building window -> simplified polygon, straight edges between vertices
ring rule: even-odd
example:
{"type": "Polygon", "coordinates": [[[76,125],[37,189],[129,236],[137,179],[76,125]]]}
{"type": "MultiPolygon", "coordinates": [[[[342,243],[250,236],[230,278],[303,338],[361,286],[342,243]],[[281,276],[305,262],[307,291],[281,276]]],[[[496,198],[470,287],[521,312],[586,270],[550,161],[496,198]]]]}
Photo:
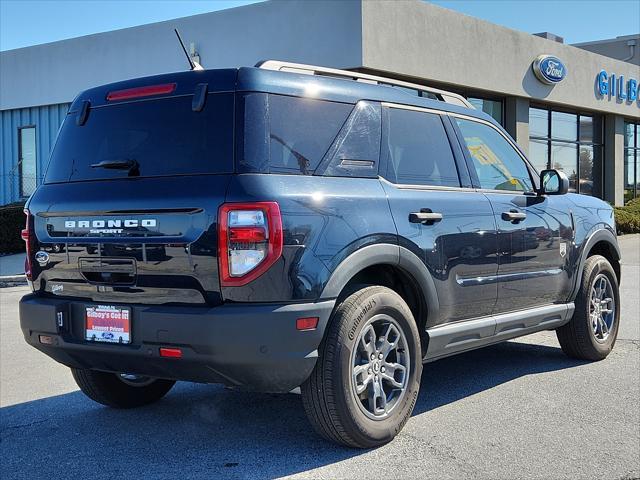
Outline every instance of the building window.
{"type": "Polygon", "coordinates": [[[624,153],[624,199],[625,203],[634,198],[640,197],[640,124],[629,123],[625,122],[624,153]]]}
{"type": "Polygon", "coordinates": [[[564,171],[570,179],[570,191],[595,196],[602,197],[602,157],[601,128],[599,118],[594,116],[556,111],[540,108],[530,107],[529,112],[529,130],[530,134],[529,159],[538,171],[550,168],[564,171]]]}
{"type": "Polygon", "coordinates": [[[504,125],[503,112],[503,101],[476,97],[467,97],[467,100],[478,110],[482,111],[486,113],[495,119],[499,124],[504,125]]]}
{"type": "Polygon", "coordinates": [[[19,156],[18,163],[20,194],[21,197],[28,197],[34,192],[37,186],[37,175],[36,130],[35,126],[28,126],[18,128],[19,156]]]}

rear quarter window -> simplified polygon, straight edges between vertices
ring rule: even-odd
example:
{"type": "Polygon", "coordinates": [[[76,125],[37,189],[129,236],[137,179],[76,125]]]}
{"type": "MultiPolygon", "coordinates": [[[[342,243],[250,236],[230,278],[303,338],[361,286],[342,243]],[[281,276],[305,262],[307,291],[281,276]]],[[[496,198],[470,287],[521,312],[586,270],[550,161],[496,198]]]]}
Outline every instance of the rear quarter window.
{"type": "Polygon", "coordinates": [[[215,93],[208,96],[204,109],[199,112],[192,111],[192,95],[123,103],[91,108],[86,124],[79,126],[76,122],[77,112],[69,113],[63,124],[45,176],[45,183],[121,178],[129,176],[131,172],[124,169],[109,169],[92,166],[104,162],[132,160],[138,163],[137,176],[144,177],[177,175],[229,173],[233,171],[233,133],[234,95],[230,93],[215,93]]]}

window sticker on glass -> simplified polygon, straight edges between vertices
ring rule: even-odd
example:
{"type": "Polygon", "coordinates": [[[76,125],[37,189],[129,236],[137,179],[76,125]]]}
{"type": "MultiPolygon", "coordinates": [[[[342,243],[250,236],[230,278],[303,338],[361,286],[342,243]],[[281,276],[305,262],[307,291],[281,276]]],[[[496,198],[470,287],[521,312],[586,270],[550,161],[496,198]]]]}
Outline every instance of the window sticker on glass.
{"type": "Polygon", "coordinates": [[[525,163],[513,147],[493,128],[478,122],[456,119],[462,133],[466,145],[472,159],[481,188],[496,190],[521,191],[532,191],[531,179],[525,163]]]}

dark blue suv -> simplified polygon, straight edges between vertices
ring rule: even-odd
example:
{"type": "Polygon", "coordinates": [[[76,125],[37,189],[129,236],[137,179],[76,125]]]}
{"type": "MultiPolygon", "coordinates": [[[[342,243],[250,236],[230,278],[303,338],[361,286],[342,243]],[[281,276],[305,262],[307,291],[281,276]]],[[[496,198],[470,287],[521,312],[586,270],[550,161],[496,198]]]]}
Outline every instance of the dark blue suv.
{"type": "Polygon", "coordinates": [[[603,360],[614,346],[619,326],[620,257],[611,207],[598,199],[567,193],[571,182],[561,171],[536,172],[509,136],[492,118],[471,108],[462,97],[450,93],[365,74],[270,61],[253,68],[182,72],[121,82],[86,90],[75,99],[60,131],[43,183],[27,202],[27,272],[33,291],[20,302],[21,327],[28,343],[68,367],[85,395],[102,404],[126,409],[159,400],[177,380],[214,383],[266,392],[299,392],[311,423],[324,438],[355,447],[372,447],[392,440],[409,418],[417,398],[423,363],[542,330],[555,330],[563,350],[573,358],[603,360]]]}

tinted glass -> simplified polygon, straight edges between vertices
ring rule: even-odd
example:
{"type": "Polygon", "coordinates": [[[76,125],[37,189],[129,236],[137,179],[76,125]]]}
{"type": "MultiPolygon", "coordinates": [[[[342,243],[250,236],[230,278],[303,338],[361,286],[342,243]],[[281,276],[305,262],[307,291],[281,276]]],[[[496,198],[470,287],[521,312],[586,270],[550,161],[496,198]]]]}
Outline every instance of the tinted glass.
{"type": "Polygon", "coordinates": [[[581,115],[580,118],[580,127],[579,140],[582,142],[587,142],[592,143],[594,140],[594,132],[593,117],[589,116],[585,116],[581,115]]]}
{"type": "Polygon", "coordinates": [[[174,97],[155,100],[124,103],[91,109],[86,123],[81,127],[76,124],[77,113],[70,113],[65,120],[51,158],[45,181],[49,183],[127,177],[130,173],[145,177],[171,175],[224,173],[233,171],[233,94],[210,94],[202,112],[192,112],[192,96],[174,97]],[[137,162],[138,172],[131,172],[127,169],[112,169],[91,167],[101,162],[128,162],[137,162]]]}
{"type": "Polygon", "coordinates": [[[238,96],[236,128],[236,143],[237,147],[236,154],[238,169],[239,173],[269,173],[269,140],[268,95],[264,93],[249,93],[238,96]]]}
{"type": "Polygon", "coordinates": [[[578,136],[577,129],[577,116],[578,115],[554,111],[551,115],[552,128],[551,137],[555,139],[563,140],[576,141],[578,136]]]}
{"type": "Polygon", "coordinates": [[[634,177],[640,179],[640,168],[636,168],[636,152],[632,149],[625,149],[624,162],[624,201],[626,202],[634,198],[636,194],[636,188],[634,184],[634,177]]]}
{"type": "Polygon", "coordinates": [[[530,136],[535,137],[548,137],[549,135],[548,117],[549,111],[535,108],[529,108],[529,128],[530,136]]]}
{"type": "Polygon", "coordinates": [[[327,176],[377,177],[380,152],[381,126],[381,106],[376,103],[362,101],[358,103],[340,132],[326,156],[318,173],[327,176]]]}
{"type": "Polygon", "coordinates": [[[269,95],[268,113],[269,117],[270,173],[309,174],[313,173],[343,125],[354,105],[304,98],[290,97],[278,95],[269,95]]]}
{"type": "Polygon", "coordinates": [[[594,146],[580,146],[579,155],[579,170],[580,174],[579,187],[579,192],[588,195],[594,195],[597,189],[594,185],[594,181],[597,179],[596,170],[596,162],[594,156],[594,146]]]}
{"type": "Polygon", "coordinates": [[[35,127],[19,128],[20,154],[20,192],[21,196],[29,196],[34,192],[37,185],[36,158],[36,131],[35,127]]]}
{"type": "Polygon", "coordinates": [[[543,170],[548,168],[548,140],[543,140],[531,139],[529,145],[529,152],[528,159],[533,165],[539,173],[543,170]]]}
{"type": "Polygon", "coordinates": [[[625,128],[624,147],[632,147],[636,146],[635,142],[636,136],[636,125],[631,123],[625,123],[625,128]]]}
{"type": "Polygon", "coordinates": [[[392,108],[386,109],[388,116],[388,123],[386,144],[388,159],[386,176],[390,181],[402,184],[412,184],[456,187],[460,186],[456,165],[450,145],[442,121],[438,115],[422,112],[392,108]]]}
{"type": "Polygon", "coordinates": [[[478,98],[470,97],[467,100],[477,109],[482,111],[493,117],[497,122],[502,124],[502,103],[501,101],[478,98]]]}
{"type": "Polygon", "coordinates": [[[570,191],[575,192],[577,188],[577,150],[578,146],[574,144],[558,143],[552,142],[551,147],[551,164],[554,169],[563,171],[568,176],[570,183],[570,191]]]}
{"type": "Polygon", "coordinates": [[[456,119],[473,162],[481,187],[485,189],[519,191],[533,191],[532,184],[528,169],[522,157],[502,135],[492,127],[478,122],[460,119],[456,119]]]}
{"type": "Polygon", "coordinates": [[[625,188],[633,188],[635,175],[635,158],[633,150],[625,151],[624,165],[625,163],[624,173],[625,171],[624,180],[624,184],[625,188]]]}

